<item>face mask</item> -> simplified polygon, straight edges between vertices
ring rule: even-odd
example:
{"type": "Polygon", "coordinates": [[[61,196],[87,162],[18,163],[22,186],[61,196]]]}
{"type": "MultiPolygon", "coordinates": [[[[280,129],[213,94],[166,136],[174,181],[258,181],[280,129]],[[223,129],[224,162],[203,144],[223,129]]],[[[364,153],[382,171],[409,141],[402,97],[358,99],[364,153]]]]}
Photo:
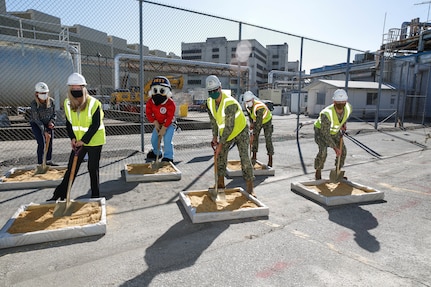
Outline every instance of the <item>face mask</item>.
{"type": "Polygon", "coordinates": [[[161,94],[153,94],[152,97],[153,101],[155,104],[157,106],[164,103],[167,99],[167,97],[161,94]]]}
{"type": "Polygon", "coordinates": [[[48,94],[46,93],[38,93],[38,98],[41,100],[46,100],[48,98],[48,94]]]}
{"type": "Polygon", "coordinates": [[[246,106],[250,108],[253,106],[253,102],[252,101],[248,101],[247,103],[246,101],[246,106]]]}
{"type": "Polygon", "coordinates": [[[217,91],[211,92],[209,92],[209,96],[213,99],[217,99],[220,95],[220,93],[217,89],[217,91]]]}
{"type": "Polygon", "coordinates": [[[83,96],[83,91],[81,90],[71,90],[71,93],[74,98],[79,98],[83,96]]]}
{"type": "Polygon", "coordinates": [[[336,109],[340,110],[344,109],[345,105],[345,103],[336,103],[335,105],[336,109]]]}

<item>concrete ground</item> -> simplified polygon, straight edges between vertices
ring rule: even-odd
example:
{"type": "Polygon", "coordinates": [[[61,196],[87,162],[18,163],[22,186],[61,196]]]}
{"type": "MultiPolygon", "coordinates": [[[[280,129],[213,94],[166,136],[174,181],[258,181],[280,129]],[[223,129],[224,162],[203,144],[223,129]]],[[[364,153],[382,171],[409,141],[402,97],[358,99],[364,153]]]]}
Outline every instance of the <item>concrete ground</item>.
{"type": "MultiPolygon", "coordinates": [[[[255,178],[255,190],[258,197],[270,209],[268,218],[253,218],[196,224],[192,224],[177,196],[180,191],[205,190],[214,182],[212,150],[209,144],[211,137],[210,130],[183,131],[175,137],[176,149],[175,164],[182,173],[181,181],[138,183],[125,183],[122,171],[125,163],[141,163],[145,161],[145,153],[129,151],[140,150],[139,141],[134,136],[109,138],[101,164],[101,191],[107,202],[107,233],[103,235],[23,246],[0,250],[0,286],[336,286],[431,286],[431,248],[431,216],[429,210],[431,199],[430,177],[431,173],[430,128],[406,124],[406,130],[395,128],[389,123],[379,125],[379,130],[373,129],[373,123],[348,122],[348,130],[352,137],[382,156],[377,158],[346,138],[348,155],[343,169],[350,180],[385,192],[385,201],[328,207],[308,199],[290,189],[291,183],[313,180],[314,174],[313,164],[318,145],[314,143],[312,125],[304,125],[299,132],[299,141],[296,140],[296,115],[274,117],[275,176],[255,178]],[[113,154],[108,153],[120,141],[128,152],[113,154]]],[[[20,205],[32,202],[42,202],[52,196],[53,188],[0,191],[0,226],[4,225],[20,205]]],[[[83,165],[72,189],[72,198],[88,197],[89,178],[83,165]]],[[[327,178],[334,167],[334,153],[329,150],[323,177],[327,178]]],[[[242,178],[225,179],[228,187],[245,186],[242,178]]],[[[258,159],[267,162],[262,136],[258,159]]],[[[229,155],[229,159],[238,159],[237,151],[234,147],[229,155]]],[[[307,123],[313,120],[301,116],[300,122],[307,123]]]]}

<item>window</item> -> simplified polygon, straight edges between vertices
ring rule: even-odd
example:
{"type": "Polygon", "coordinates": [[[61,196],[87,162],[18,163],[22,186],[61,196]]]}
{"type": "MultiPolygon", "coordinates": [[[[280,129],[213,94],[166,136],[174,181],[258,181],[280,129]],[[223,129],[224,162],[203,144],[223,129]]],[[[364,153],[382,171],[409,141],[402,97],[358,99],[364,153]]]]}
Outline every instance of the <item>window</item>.
{"type": "Polygon", "coordinates": [[[377,104],[377,100],[378,94],[376,93],[367,93],[367,98],[366,105],[375,105],[377,104]]]}
{"type": "Polygon", "coordinates": [[[213,47],[212,52],[219,52],[219,48],[214,48],[213,47]]]}
{"type": "Polygon", "coordinates": [[[189,85],[201,85],[201,80],[188,80],[187,83],[189,85]]]}
{"type": "Polygon", "coordinates": [[[212,57],[214,59],[218,59],[219,57],[219,55],[217,54],[213,54],[212,57]]]}
{"type": "Polygon", "coordinates": [[[391,95],[390,104],[393,105],[395,104],[396,99],[396,95],[391,95]]]}
{"type": "Polygon", "coordinates": [[[316,102],[317,105],[324,105],[325,103],[325,93],[317,93],[316,102]]]}

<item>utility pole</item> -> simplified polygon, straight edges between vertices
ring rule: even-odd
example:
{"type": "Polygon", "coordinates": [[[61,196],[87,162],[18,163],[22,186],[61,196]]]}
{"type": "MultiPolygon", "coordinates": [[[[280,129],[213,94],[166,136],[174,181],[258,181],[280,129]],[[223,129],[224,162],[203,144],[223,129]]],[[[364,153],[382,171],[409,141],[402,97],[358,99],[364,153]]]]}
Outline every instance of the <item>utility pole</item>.
{"type": "Polygon", "coordinates": [[[428,10],[426,23],[427,22],[428,24],[429,18],[430,9],[431,5],[431,1],[425,1],[420,3],[416,3],[413,5],[419,5],[428,4],[428,10]]]}

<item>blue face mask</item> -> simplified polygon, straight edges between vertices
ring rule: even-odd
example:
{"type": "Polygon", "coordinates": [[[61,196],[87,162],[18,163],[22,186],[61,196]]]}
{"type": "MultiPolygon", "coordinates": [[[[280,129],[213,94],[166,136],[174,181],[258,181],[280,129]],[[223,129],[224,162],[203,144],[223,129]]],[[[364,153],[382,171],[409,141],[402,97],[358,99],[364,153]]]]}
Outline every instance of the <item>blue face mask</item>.
{"type": "Polygon", "coordinates": [[[209,92],[209,96],[213,99],[217,99],[220,95],[220,92],[217,90],[213,92],[209,92]]]}

